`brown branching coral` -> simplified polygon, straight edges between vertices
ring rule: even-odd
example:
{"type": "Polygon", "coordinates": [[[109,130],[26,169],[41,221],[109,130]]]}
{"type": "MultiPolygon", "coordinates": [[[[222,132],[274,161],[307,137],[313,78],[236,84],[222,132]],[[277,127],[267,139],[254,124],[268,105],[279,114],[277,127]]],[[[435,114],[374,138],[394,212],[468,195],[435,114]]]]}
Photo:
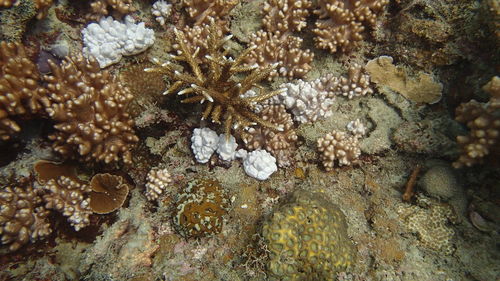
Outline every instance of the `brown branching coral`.
{"type": "Polygon", "coordinates": [[[224,45],[232,36],[223,37],[217,31],[217,27],[212,23],[209,36],[207,39],[208,47],[206,58],[208,62],[201,65],[196,58],[200,49],[192,49],[191,46],[185,44],[185,33],[179,30],[175,30],[176,36],[176,41],[180,48],[180,55],[171,55],[172,59],[178,62],[187,64],[187,68],[179,72],[180,66],[169,61],[162,63],[155,59],[153,61],[158,67],[144,69],[148,72],[158,72],[166,75],[174,82],[165,94],[192,95],[181,102],[186,103],[194,103],[201,102],[206,105],[202,115],[202,119],[210,118],[215,123],[221,123],[221,119],[223,119],[226,136],[230,136],[232,127],[245,128],[257,124],[269,128],[278,129],[276,125],[263,119],[253,112],[254,104],[265,100],[281,92],[281,90],[266,92],[259,87],[257,83],[268,76],[275,66],[270,66],[263,70],[258,69],[254,66],[243,66],[243,59],[253,48],[248,48],[235,58],[228,57],[227,50],[222,49],[224,45]],[[260,88],[259,94],[251,97],[241,96],[254,87],[260,88]],[[241,78],[238,74],[249,73],[241,78]]]}
{"type": "Polygon", "coordinates": [[[132,5],[133,1],[131,0],[95,0],[90,4],[92,12],[94,13],[90,18],[94,20],[99,20],[101,17],[106,16],[111,13],[112,17],[118,18],[130,13],[136,11],[135,7],[132,5]]]}
{"type": "Polygon", "coordinates": [[[317,144],[318,151],[321,152],[321,160],[326,171],[332,171],[337,161],[340,166],[347,165],[351,165],[356,163],[361,153],[359,146],[358,136],[354,135],[350,135],[344,132],[334,130],[323,137],[318,139],[317,144]]]}
{"type": "Polygon", "coordinates": [[[277,63],[278,65],[277,69],[272,71],[268,78],[271,79],[279,75],[280,76],[291,78],[298,78],[302,77],[310,71],[312,62],[314,55],[310,50],[301,48],[303,39],[290,34],[294,31],[301,31],[306,25],[306,18],[308,15],[311,2],[307,0],[300,1],[280,0],[269,0],[264,3],[264,14],[263,23],[265,30],[261,30],[252,36],[250,45],[253,49],[244,60],[251,65],[256,64],[262,69],[266,68],[270,65],[277,63]]]}
{"type": "Polygon", "coordinates": [[[37,8],[38,13],[36,17],[37,19],[41,19],[46,17],[48,13],[48,10],[53,3],[53,0],[34,0],[35,6],[36,10],[37,8]]]}
{"type": "Polygon", "coordinates": [[[480,103],[474,100],[464,103],[457,107],[456,112],[456,120],[467,125],[470,130],[469,136],[458,136],[457,141],[461,148],[461,156],[452,164],[456,168],[460,168],[464,166],[469,166],[482,162],[485,156],[490,155],[500,155],[499,145],[500,139],[500,77],[494,76],[490,82],[483,87],[483,90],[490,94],[490,99],[488,103],[480,103]]]}
{"type": "Polygon", "coordinates": [[[19,43],[9,43],[1,41],[0,44],[0,140],[8,140],[14,134],[22,130],[13,118],[25,118],[30,115],[40,113],[44,107],[48,105],[48,100],[45,96],[39,85],[40,76],[35,64],[27,57],[24,47],[19,43]]]}
{"type": "Polygon", "coordinates": [[[264,3],[263,10],[265,14],[263,19],[263,23],[266,30],[277,35],[293,31],[301,31],[306,25],[306,19],[309,14],[309,9],[313,3],[309,0],[269,0],[264,3]]]}
{"type": "Polygon", "coordinates": [[[319,8],[313,12],[318,15],[319,19],[316,23],[316,27],[313,31],[316,35],[316,43],[318,48],[327,49],[332,53],[339,51],[344,52],[349,51],[357,45],[357,42],[363,39],[362,33],[365,28],[363,22],[371,26],[375,25],[377,15],[389,1],[387,0],[318,0],[319,8]]]}
{"type": "Polygon", "coordinates": [[[24,188],[18,187],[9,187],[3,188],[0,192],[0,229],[1,243],[5,245],[8,244],[10,251],[14,251],[30,241],[33,242],[46,236],[52,232],[50,225],[47,221],[48,211],[43,208],[41,198],[30,185],[24,188]]]}
{"type": "Polygon", "coordinates": [[[301,50],[302,39],[298,37],[287,35],[282,36],[269,32],[259,31],[252,36],[250,45],[252,49],[244,60],[250,65],[257,64],[259,68],[264,69],[276,63],[278,64],[277,68],[272,70],[268,78],[271,79],[279,75],[280,76],[291,78],[297,78],[302,77],[311,70],[311,65],[314,55],[309,49],[301,50]]]}
{"type": "Polygon", "coordinates": [[[245,143],[247,148],[252,151],[260,149],[264,149],[271,153],[276,159],[279,166],[284,167],[289,166],[293,160],[293,155],[296,148],[297,137],[291,115],[288,113],[283,105],[271,105],[265,107],[260,113],[260,115],[264,120],[269,121],[282,127],[283,130],[278,132],[267,128],[257,127],[252,127],[242,133],[242,138],[245,143]]]}
{"type": "Polygon", "coordinates": [[[126,111],[126,107],[133,97],[127,88],[115,80],[108,71],[101,71],[98,62],[93,59],[88,61],[81,56],[73,58],[68,58],[59,66],[52,62],[50,64],[52,75],[43,77],[48,82],[47,89],[50,96],[51,105],[46,110],[50,118],[57,123],[53,126],[57,131],[48,136],[53,142],[53,146],[55,151],[66,157],[74,157],[87,162],[94,161],[108,163],[122,161],[127,164],[131,163],[131,149],[138,140],[133,129],[133,121],[126,111]]]}
{"type": "Polygon", "coordinates": [[[239,0],[183,0],[182,2],[186,9],[190,17],[193,21],[194,25],[209,24],[211,19],[221,19],[228,15],[231,10],[239,3],[239,0]]]}

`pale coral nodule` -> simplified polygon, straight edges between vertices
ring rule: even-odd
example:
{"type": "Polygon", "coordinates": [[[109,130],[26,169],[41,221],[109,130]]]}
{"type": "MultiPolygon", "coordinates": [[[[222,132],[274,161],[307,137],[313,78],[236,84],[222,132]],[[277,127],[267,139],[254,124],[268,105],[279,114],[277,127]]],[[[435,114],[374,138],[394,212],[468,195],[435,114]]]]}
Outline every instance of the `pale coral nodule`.
{"type": "Polygon", "coordinates": [[[55,151],[68,158],[74,158],[88,162],[99,162],[110,163],[122,161],[126,164],[130,164],[132,160],[131,150],[138,141],[133,128],[134,123],[125,109],[133,97],[127,88],[120,83],[107,71],[101,71],[96,60],[86,60],[81,55],[74,58],[68,58],[59,66],[50,61],[52,74],[44,77],[47,84],[47,90],[51,104],[46,110],[49,116],[55,123],[54,127],[55,132],[48,136],[53,142],[53,147],[55,151]]]}

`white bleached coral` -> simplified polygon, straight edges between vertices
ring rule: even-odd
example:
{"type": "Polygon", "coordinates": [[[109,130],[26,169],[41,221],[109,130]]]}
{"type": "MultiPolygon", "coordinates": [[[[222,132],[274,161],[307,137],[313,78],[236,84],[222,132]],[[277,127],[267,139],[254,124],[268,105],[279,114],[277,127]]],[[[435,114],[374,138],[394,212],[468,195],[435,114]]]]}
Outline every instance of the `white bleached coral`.
{"type": "Polygon", "coordinates": [[[160,25],[164,26],[166,21],[170,16],[172,12],[172,5],[167,3],[166,1],[160,0],[155,2],[152,6],[151,11],[156,20],[160,25]]]}
{"type": "Polygon", "coordinates": [[[243,164],[245,172],[250,176],[255,178],[259,180],[265,180],[273,173],[277,171],[276,158],[271,155],[271,154],[264,150],[256,150],[251,152],[250,152],[244,160],[243,164]]]}
{"type": "Polygon", "coordinates": [[[212,155],[218,147],[219,142],[219,138],[216,132],[208,128],[197,128],[193,130],[193,135],[191,138],[191,148],[198,163],[207,163],[212,155]]]}
{"type": "Polygon", "coordinates": [[[153,44],[155,40],[154,31],[145,27],[144,22],[136,24],[134,19],[130,16],[126,16],[123,23],[115,20],[111,17],[106,17],[99,20],[99,23],[92,23],[82,30],[83,42],[84,46],[83,53],[86,57],[95,57],[101,68],[103,68],[115,63],[119,62],[122,56],[134,55],[143,52],[153,44]]]}
{"type": "Polygon", "coordinates": [[[217,149],[217,152],[220,158],[225,161],[230,161],[235,159],[236,157],[236,152],[237,144],[235,139],[233,136],[229,136],[229,139],[227,139],[225,134],[220,134],[219,137],[217,149]]]}

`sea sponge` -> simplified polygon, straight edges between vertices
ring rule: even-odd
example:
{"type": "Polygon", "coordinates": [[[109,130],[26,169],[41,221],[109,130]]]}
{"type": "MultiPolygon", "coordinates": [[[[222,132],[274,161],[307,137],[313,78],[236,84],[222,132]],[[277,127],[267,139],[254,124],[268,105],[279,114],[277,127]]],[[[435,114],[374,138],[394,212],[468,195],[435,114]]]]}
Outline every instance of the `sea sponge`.
{"type": "Polygon", "coordinates": [[[290,201],[275,211],[268,220],[264,222],[262,233],[270,252],[269,257],[268,270],[271,276],[280,280],[334,280],[337,272],[347,270],[354,262],[355,254],[354,247],[347,234],[347,227],[345,216],[337,206],[323,199],[321,195],[307,191],[299,190],[294,193],[290,201]]]}
{"type": "Polygon", "coordinates": [[[125,109],[133,97],[127,88],[120,83],[107,71],[101,71],[98,62],[93,59],[87,60],[80,55],[73,58],[68,58],[59,66],[53,62],[49,62],[52,74],[44,77],[51,104],[46,110],[49,116],[55,123],[54,127],[56,131],[49,136],[55,151],[68,158],[75,158],[82,161],[91,162],[101,162],[108,163],[122,161],[127,164],[131,163],[131,150],[138,141],[133,128],[134,123],[125,109]]]}
{"type": "Polygon", "coordinates": [[[189,182],[186,189],[180,194],[175,205],[175,210],[173,218],[174,227],[180,235],[186,238],[198,238],[206,236],[210,236],[221,232],[224,220],[223,216],[226,215],[229,205],[229,199],[218,181],[210,179],[200,178],[189,182]]]}

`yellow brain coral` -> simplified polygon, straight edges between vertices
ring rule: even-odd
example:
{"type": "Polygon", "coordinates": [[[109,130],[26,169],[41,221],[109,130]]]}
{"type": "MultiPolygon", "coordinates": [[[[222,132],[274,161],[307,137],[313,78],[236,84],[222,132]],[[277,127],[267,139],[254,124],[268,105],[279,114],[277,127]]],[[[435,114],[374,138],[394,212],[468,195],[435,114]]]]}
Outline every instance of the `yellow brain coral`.
{"type": "Polygon", "coordinates": [[[347,226],[344,215],[338,207],[322,198],[318,195],[303,191],[299,191],[294,194],[291,202],[286,204],[273,213],[270,219],[263,224],[263,236],[267,243],[270,253],[268,266],[271,276],[284,280],[334,280],[337,272],[346,270],[353,264],[355,255],[353,245],[347,235],[347,226]]]}

